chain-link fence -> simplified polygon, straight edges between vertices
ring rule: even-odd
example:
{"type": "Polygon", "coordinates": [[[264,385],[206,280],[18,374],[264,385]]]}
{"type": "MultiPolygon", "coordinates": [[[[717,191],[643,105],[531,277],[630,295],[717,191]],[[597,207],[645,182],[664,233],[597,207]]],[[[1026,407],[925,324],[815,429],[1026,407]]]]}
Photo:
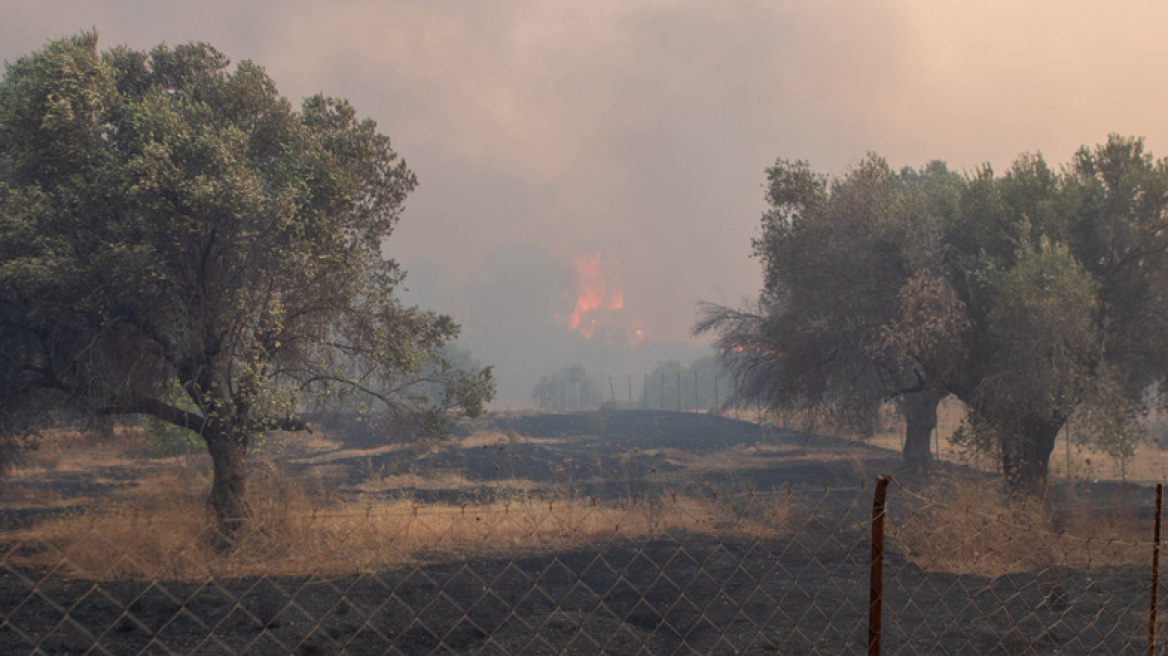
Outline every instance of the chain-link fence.
{"type": "MultiPolygon", "coordinates": [[[[765,493],[675,493],[664,487],[611,502],[586,497],[522,495],[454,507],[405,499],[334,512],[288,513],[257,507],[255,520],[225,543],[208,518],[168,518],[141,509],[64,517],[6,530],[0,548],[0,652],[45,654],[451,654],[869,654],[873,564],[873,486],[842,488],[783,488],[765,493]]],[[[1153,549],[1153,493],[1142,487],[1105,501],[1067,497],[1043,502],[1006,497],[991,483],[950,478],[930,485],[891,484],[885,515],[881,600],[883,654],[1147,654],[1153,549]]]]}
{"type": "Polygon", "coordinates": [[[1039,500],[1029,497],[1006,498],[989,483],[940,486],[923,495],[901,485],[890,491],[884,597],[885,609],[884,638],[888,653],[1113,654],[1153,653],[1149,646],[1149,619],[1153,606],[1154,555],[1158,525],[1154,532],[1155,492],[1147,487],[1121,491],[1117,496],[1102,500],[1071,498],[1039,500]]]}

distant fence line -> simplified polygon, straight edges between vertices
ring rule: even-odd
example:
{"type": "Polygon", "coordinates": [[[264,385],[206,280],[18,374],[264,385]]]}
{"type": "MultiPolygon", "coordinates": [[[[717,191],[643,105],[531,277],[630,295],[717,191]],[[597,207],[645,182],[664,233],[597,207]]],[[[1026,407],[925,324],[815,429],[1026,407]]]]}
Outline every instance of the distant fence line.
{"type": "Polygon", "coordinates": [[[631,374],[607,376],[598,385],[591,377],[546,384],[544,389],[533,398],[538,408],[544,410],[579,411],[598,410],[604,408],[712,412],[724,411],[741,413],[746,406],[725,405],[732,397],[733,385],[731,377],[714,373],[703,374],[695,369],[690,372],[658,370],[653,373],[631,374]]]}

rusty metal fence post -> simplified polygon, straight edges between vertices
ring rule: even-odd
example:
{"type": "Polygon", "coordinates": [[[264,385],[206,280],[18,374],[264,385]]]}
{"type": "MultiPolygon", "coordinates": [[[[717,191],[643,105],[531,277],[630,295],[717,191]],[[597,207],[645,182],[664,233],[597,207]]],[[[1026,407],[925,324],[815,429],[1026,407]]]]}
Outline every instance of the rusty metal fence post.
{"type": "Polygon", "coordinates": [[[1150,597],[1149,632],[1147,655],[1154,656],[1156,643],[1156,630],[1159,580],[1159,556],[1161,536],[1161,523],[1163,496],[1163,484],[1156,484],[1156,495],[1152,563],[1152,573],[1150,597]]]}
{"type": "Polygon", "coordinates": [[[878,656],[880,652],[884,549],[884,529],[886,494],[890,479],[889,475],[878,476],[873,504],[871,539],[872,543],[871,558],[870,585],[869,624],[868,629],[869,641],[868,656],[878,656]]]}

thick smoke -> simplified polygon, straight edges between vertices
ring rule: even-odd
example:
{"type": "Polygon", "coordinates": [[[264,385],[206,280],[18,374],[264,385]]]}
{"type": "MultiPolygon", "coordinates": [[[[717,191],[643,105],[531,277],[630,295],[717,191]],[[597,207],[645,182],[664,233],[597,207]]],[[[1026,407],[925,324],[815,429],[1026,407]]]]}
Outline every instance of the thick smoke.
{"type": "Polygon", "coordinates": [[[1049,161],[1067,161],[1076,147],[1101,141],[1111,132],[1145,136],[1152,152],[1168,153],[1168,125],[1161,116],[1168,91],[1146,75],[1168,61],[1167,5],[1131,0],[949,3],[703,2],[672,0],[555,3],[526,0],[379,3],[362,0],[268,3],[152,3],[139,0],[62,0],[42,3],[10,3],[0,24],[0,57],[11,61],[53,38],[96,27],[104,47],[206,40],[233,58],[258,61],[293,102],[317,92],[349,98],[360,113],[375,119],[422,181],[386,251],[411,271],[412,300],[453,314],[465,327],[464,347],[499,367],[501,402],[527,402],[534,378],[576,359],[601,375],[653,367],[656,349],[692,352],[688,337],[696,300],[752,296],[760,285],[757,263],[747,258],[762,206],[763,170],[778,157],[809,160],[817,170],[840,172],[873,150],[898,167],[942,159],[960,171],[988,162],[1001,170],[1020,151],[1042,151],[1049,161]],[[574,258],[591,252],[619,261],[626,313],[641,321],[646,342],[634,349],[601,326],[590,340],[556,322],[556,316],[573,313],[574,258]]]}

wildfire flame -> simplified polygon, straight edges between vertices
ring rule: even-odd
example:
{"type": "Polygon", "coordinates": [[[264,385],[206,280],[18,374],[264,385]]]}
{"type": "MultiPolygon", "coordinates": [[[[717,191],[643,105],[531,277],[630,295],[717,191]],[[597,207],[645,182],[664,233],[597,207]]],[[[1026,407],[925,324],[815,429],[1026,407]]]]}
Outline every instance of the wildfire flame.
{"type": "Polygon", "coordinates": [[[636,320],[629,330],[628,339],[630,346],[636,346],[642,343],[645,339],[645,333],[640,320],[636,320]]]}
{"type": "Polygon", "coordinates": [[[623,289],[611,279],[619,264],[616,259],[605,259],[600,253],[576,255],[576,303],[573,311],[565,317],[558,317],[564,322],[568,324],[571,330],[577,331],[585,338],[590,338],[594,333],[598,325],[610,318],[613,312],[623,307],[623,289]]]}

